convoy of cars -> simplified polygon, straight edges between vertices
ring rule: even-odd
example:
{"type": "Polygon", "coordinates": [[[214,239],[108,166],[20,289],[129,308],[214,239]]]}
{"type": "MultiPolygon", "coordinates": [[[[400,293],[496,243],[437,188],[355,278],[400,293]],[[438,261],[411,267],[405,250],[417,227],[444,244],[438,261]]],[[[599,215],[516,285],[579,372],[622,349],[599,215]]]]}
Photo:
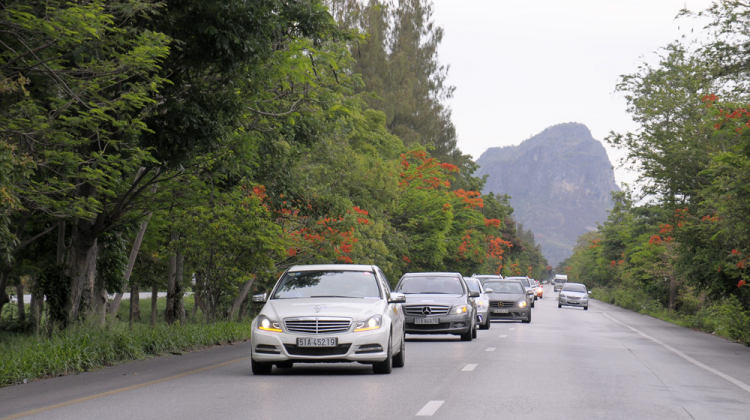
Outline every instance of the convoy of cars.
{"type": "MultiPolygon", "coordinates": [[[[374,373],[385,374],[405,365],[405,334],[458,334],[463,342],[477,338],[477,329],[489,329],[493,320],[517,320],[530,324],[534,300],[543,296],[543,285],[536,280],[521,276],[503,278],[499,275],[475,275],[465,278],[460,273],[440,272],[417,272],[404,274],[393,290],[383,271],[375,265],[327,264],[293,266],[284,272],[269,293],[253,295],[253,302],[265,304],[252,322],[251,349],[251,366],[253,374],[264,375],[271,374],[274,366],[280,369],[292,368],[295,363],[355,362],[372,365],[374,373]]],[[[584,284],[565,283],[558,297],[558,306],[579,306],[588,309],[588,293],[584,284]]]]}

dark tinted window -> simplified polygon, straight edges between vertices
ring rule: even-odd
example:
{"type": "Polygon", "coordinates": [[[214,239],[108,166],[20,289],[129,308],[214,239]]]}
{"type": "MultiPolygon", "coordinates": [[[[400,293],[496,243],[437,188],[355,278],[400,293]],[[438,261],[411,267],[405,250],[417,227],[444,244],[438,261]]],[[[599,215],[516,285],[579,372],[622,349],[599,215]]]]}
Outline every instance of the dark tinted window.
{"type": "Polygon", "coordinates": [[[304,298],[315,297],[341,297],[364,298],[380,298],[380,292],[375,275],[371,272],[351,271],[302,271],[298,272],[288,272],[282,279],[272,299],[304,298]]]}
{"type": "Polygon", "coordinates": [[[492,281],[488,281],[484,284],[486,289],[492,289],[493,293],[516,294],[524,294],[525,292],[523,287],[520,283],[516,282],[504,282],[492,281]]]}
{"type": "Polygon", "coordinates": [[[402,279],[397,289],[398,292],[409,294],[431,293],[444,294],[463,294],[464,290],[462,286],[460,278],[456,277],[417,276],[410,276],[402,279]]]}
{"type": "Polygon", "coordinates": [[[586,293],[586,287],[582,285],[578,284],[565,284],[562,289],[563,291],[567,291],[578,292],[586,293]]]}

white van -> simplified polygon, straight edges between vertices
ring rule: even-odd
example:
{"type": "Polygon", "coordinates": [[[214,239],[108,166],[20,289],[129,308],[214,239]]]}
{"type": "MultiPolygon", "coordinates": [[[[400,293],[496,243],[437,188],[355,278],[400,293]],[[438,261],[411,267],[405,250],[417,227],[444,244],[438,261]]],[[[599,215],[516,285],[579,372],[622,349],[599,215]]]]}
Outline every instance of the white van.
{"type": "Polygon", "coordinates": [[[567,283],[568,277],[567,275],[556,274],[553,282],[554,286],[554,291],[556,292],[560,291],[565,283],[567,283]]]}

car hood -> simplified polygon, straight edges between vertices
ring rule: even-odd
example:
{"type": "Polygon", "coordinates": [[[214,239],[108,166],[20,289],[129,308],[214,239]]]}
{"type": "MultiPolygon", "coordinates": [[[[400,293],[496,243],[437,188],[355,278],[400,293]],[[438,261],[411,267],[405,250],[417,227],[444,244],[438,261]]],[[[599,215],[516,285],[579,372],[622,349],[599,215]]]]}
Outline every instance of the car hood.
{"type": "Polygon", "coordinates": [[[384,299],[352,298],[297,298],[293,299],[274,299],[267,302],[261,312],[272,319],[281,320],[296,317],[345,317],[360,320],[376,314],[383,314],[386,303],[384,299]]]}
{"type": "Polygon", "coordinates": [[[561,295],[567,297],[578,298],[582,297],[587,296],[587,294],[583,292],[565,291],[566,292],[561,292],[561,295]]]}
{"type": "Polygon", "coordinates": [[[465,295],[449,294],[406,294],[406,301],[403,305],[457,305],[466,304],[467,299],[465,295]]]}
{"type": "Polygon", "coordinates": [[[497,293],[492,293],[488,294],[490,301],[512,301],[510,300],[516,301],[521,300],[526,298],[526,295],[522,294],[497,293]]]}

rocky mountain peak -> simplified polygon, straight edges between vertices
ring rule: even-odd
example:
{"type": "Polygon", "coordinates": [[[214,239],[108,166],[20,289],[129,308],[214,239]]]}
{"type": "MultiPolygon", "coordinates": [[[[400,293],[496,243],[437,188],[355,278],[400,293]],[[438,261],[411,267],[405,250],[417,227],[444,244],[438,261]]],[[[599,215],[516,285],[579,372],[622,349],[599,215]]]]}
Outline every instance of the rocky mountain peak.
{"type": "Polygon", "coordinates": [[[602,144],[593,138],[589,129],[581,123],[563,123],[551,127],[515,146],[489,148],[477,161],[481,168],[476,172],[479,176],[488,175],[484,193],[510,194],[515,218],[533,232],[547,259],[554,265],[571,254],[578,236],[590,230],[595,230],[597,224],[606,220],[607,212],[612,208],[611,191],[620,191],[615,182],[613,169],[602,144]]]}

